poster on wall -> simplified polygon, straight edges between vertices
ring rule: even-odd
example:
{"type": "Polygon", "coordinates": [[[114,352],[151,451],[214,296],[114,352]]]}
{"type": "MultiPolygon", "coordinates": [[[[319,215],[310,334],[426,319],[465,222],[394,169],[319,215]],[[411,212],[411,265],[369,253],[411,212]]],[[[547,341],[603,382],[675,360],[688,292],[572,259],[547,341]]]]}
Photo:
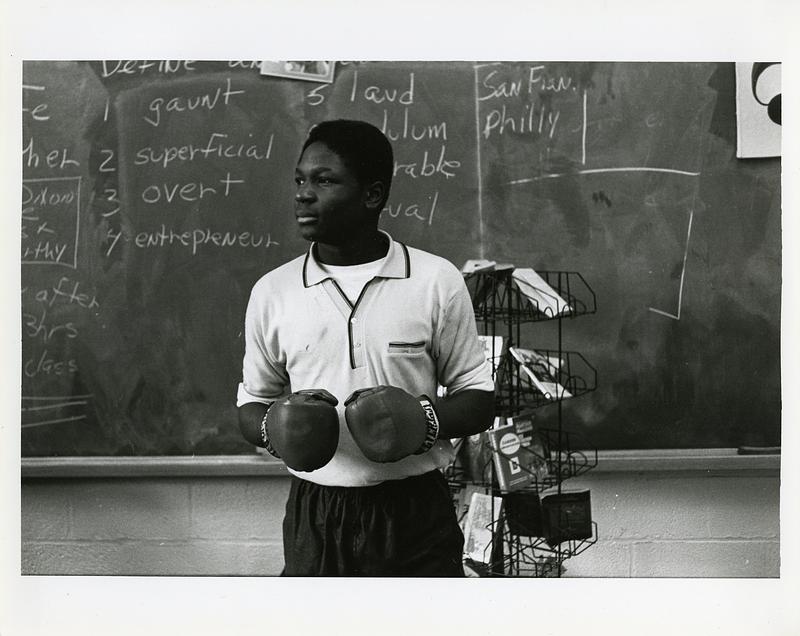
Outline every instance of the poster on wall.
{"type": "Polygon", "coordinates": [[[737,139],[737,158],[777,157],[781,155],[781,64],[774,62],[758,62],[756,63],[736,63],[737,139]]]}

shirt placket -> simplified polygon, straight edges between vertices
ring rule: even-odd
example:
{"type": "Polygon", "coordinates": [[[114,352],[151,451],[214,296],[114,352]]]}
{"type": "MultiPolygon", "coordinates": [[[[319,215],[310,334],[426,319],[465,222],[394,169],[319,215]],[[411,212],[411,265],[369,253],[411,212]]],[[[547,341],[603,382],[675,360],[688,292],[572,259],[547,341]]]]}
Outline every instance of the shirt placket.
{"type": "Polygon", "coordinates": [[[365,366],[366,362],[365,349],[365,337],[364,320],[358,316],[363,313],[363,309],[356,308],[349,320],[351,354],[351,358],[354,368],[359,368],[365,366]]]}
{"type": "Polygon", "coordinates": [[[345,319],[348,333],[348,340],[350,364],[352,369],[360,368],[366,365],[366,330],[365,320],[366,310],[375,285],[379,284],[375,278],[366,284],[355,305],[351,304],[339,286],[331,279],[326,279],[323,284],[330,299],[345,319]]]}
{"type": "Polygon", "coordinates": [[[376,291],[381,282],[381,278],[374,278],[366,284],[352,309],[348,322],[348,326],[350,335],[351,351],[351,365],[354,369],[366,366],[367,362],[367,356],[366,349],[368,344],[366,340],[367,335],[366,322],[367,310],[376,291]]]}

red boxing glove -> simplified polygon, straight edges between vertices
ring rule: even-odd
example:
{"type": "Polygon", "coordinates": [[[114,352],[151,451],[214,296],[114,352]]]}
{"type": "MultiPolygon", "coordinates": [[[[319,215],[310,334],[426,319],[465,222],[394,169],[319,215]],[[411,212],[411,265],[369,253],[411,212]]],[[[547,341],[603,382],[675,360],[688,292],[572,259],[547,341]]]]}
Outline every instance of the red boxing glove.
{"type": "Polygon", "coordinates": [[[356,443],[364,455],[372,461],[384,463],[396,461],[410,455],[424,453],[432,447],[438,437],[439,426],[437,417],[430,400],[425,396],[415,397],[400,388],[389,386],[379,386],[371,388],[356,390],[345,402],[345,416],[348,427],[356,443]]]}
{"type": "Polygon", "coordinates": [[[262,420],[262,437],[265,445],[272,454],[280,458],[292,469],[305,472],[315,470],[327,464],[334,455],[338,445],[339,421],[335,407],[339,401],[327,391],[319,389],[298,391],[272,404],[262,420]]]}

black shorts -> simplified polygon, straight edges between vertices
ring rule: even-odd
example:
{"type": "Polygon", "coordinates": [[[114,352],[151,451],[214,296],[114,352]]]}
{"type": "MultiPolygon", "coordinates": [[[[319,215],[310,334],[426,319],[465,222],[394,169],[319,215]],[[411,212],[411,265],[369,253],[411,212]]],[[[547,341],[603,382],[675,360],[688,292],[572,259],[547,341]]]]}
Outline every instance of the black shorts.
{"type": "Polygon", "coordinates": [[[463,577],[462,555],[464,538],[457,521],[447,482],[438,470],[422,475],[366,487],[339,487],[321,486],[292,476],[283,529],[285,565],[283,574],[287,576],[404,576],[463,577]]]}

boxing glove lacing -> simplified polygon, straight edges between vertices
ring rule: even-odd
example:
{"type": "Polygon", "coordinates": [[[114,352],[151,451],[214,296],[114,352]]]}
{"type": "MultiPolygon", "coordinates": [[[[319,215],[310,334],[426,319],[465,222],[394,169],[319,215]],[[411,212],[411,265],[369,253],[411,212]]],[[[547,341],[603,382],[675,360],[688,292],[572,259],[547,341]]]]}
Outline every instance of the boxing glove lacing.
{"type": "Polygon", "coordinates": [[[280,456],[274,448],[270,442],[267,430],[267,417],[270,404],[267,411],[264,415],[261,421],[260,428],[260,432],[262,444],[269,454],[278,459],[280,459],[280,456]]]}
{"type": "Polygon", "coordinates": [[[423,395],[418,398],[426,417],[426,434],[425,439],[422,445],[414,454],[422,454],[431,449],[438,439],[440,427],[438,417],[431,401],[427,396],[423,395]]]}

